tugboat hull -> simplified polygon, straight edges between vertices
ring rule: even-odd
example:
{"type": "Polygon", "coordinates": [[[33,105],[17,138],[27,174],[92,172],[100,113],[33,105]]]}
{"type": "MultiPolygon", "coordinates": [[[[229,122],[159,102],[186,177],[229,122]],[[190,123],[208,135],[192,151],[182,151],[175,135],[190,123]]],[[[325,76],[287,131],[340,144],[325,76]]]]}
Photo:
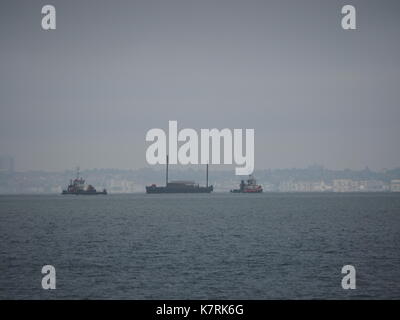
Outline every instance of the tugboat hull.
{"type": "Polygon", "coordinates": [[[107,191],[103,191],[99,192],[95,191],[95,192],[86,191],[80,192],[70,192],[66,190],[63,190],[62,193],[62,195],[107,195],[107,191]]]}
{"type": "Polygon", "coordinates": [[[231,193],[261,193],[264,191],[261,188],[260,189],[250,190],[243,190],[237,189],[231,190],[231,193]]]}
{"type": "Polygon", "coordinates": [[[106,195],[107,193],[106,189],[101,190],[103,191],[98,191],[91,185],[85,185],[85,180],[79,176],[79,166],[77,169],[77,175],[75,179],[73,180],[71,179],[69,184],[66,190],[63,190],[61,194],[64,195],[106,195]]]}
{"type": "Polygon", "coordinates": [[[257,184],[256,181],[253,176],[250,175],[248,180],[245,182],[243,179],[240,184],[240,189],[235,189],[231,190],[231,193],[261,193],[264,191],[263,190],[262,186],[257,184]]]}

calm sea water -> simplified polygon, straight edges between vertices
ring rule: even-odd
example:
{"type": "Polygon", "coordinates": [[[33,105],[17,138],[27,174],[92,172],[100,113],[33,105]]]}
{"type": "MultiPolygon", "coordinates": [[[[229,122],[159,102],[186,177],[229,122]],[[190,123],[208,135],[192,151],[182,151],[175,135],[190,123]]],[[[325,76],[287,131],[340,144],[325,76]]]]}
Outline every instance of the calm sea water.
{"type": "Polygon", "coordinates": [[[0,299],[42,299],[47,298],[88,299],[100,298],[111,299],[292,299],[319,298],[327,299],[370,298],[400,298],[400,194],[265,194],[258,195],[222,194],[198,195],[114,195],[90,197],[68,196],[0,196],[0,299]],[[357,271],[357,290],[343,290],[341,286],[341,267],[347,264],[353,264],[357,271]],[[45,291],[41,287],[41,267],[47,264],[55,265],[57,278],[57,289],[45,291]]]}

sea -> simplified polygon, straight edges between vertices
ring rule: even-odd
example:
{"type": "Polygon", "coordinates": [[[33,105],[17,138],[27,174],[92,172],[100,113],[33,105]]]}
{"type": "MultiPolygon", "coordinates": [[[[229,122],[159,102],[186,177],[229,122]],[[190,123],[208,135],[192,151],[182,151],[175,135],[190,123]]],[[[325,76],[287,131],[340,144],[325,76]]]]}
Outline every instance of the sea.
{"type": "Polygon", "coordinates": [[[37,195],[0,195],[0,299],[247,299],[400,299],[400,193],[279,193],[245,194],[213,193],[209,194],[165,194],[156,195],[136,194],[87,196],[37,195]],[[55,267],[56,290],[42,289],[42,268],[45,264],[55,267]],[[342,267],[351,264],[355,269],[356,288],[344,290],[342,286],[342,267]]]}

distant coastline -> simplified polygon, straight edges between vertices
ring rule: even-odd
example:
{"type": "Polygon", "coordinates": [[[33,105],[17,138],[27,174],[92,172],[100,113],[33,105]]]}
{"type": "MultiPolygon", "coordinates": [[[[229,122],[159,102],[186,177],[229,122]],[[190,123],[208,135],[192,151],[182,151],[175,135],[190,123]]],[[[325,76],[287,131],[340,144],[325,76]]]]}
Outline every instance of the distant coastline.
{"type": "MultiPolygon", "coordinates": [[[[333,170],[316,165],[305,168],[275,169],[256,170],[254,174],[258,181],[263,187],[265,192],[379,192],[400,191],[400,167],[386,170],[374,171],[367,168],[360,170],[345,169],[341,170],[333,170]]],[[[61,172],[31,171],[22,172],[14,171],[0,171],[0,194],[43,194],[60,193],[74,173],[72,169],[61,172]]],[[[95,187],[100,189],[105,188],[111,193],[130,193],[145,192],[145,186],[151,182],[162,184],[164,181],[159,169],[143,168],[134,170],[110,169],[94,169],[82,170],[82,174],[93,183],[95,187]]],[[[215,192],[227,192],[238,185],[242,177],[237,175],[230,171],[211,168],[210,182],[215,186],[215,192]]],[[[204,174],[203,170],[188,168],[172,168],[169,176],[187,180],[194,180],[202,183],[204,179],[204,174]]]]}

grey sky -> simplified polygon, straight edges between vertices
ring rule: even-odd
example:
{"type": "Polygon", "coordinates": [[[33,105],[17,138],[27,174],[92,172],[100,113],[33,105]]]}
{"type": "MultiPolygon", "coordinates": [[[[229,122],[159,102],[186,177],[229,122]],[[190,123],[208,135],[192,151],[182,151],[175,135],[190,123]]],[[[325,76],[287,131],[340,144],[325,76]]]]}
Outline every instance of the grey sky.
{"type": "Polygon", "coordinates": [[[167,129],[168,120],[178,120],[179,127],[206,128],[254,128],[256,132],[256,169],[306,166],[315,162],[331,168],[392,168],[400,165],[399,133],[400,69],[400,1],[272,1],[172,0],[112,1],[26,1],[2,0],[0,4],[0,153],[14,155],[17,170],[39,169],[62,170],[71,168],[78,164],[83,168],[136,168],[145,166],[145,134],[149,129],[159,127],[167,129]],[[357,9],[357,31],[345,31],[340,28],[341,6],[352,3],[357,9]],[[57,31],[41,30],[41,6],[52,3],[57,9],[57,31]]]}

